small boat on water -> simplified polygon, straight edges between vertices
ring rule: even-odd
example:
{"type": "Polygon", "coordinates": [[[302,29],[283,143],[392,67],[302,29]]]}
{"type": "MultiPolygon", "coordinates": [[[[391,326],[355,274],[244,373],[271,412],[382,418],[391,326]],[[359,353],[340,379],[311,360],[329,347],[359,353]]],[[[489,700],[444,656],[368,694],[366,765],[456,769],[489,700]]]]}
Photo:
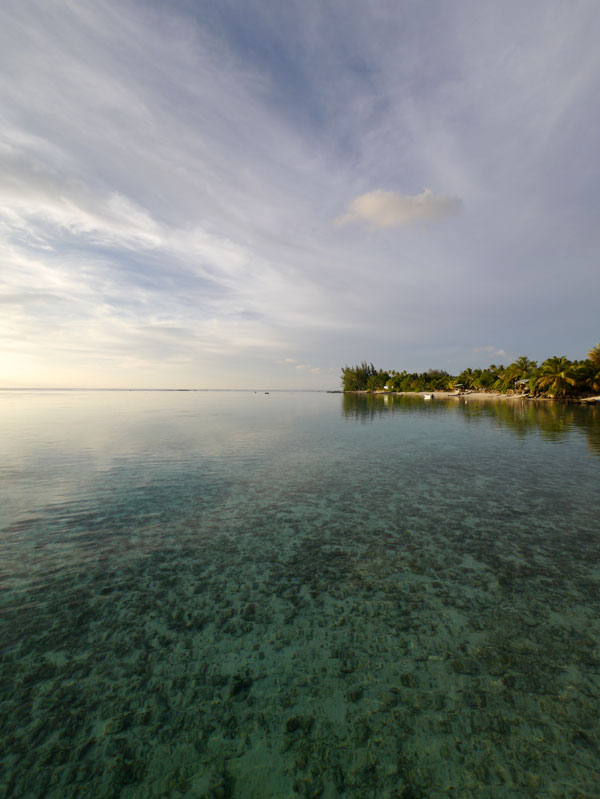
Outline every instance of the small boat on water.
{"type": "Polygon", "coordinates": [[[424,395],[424,399],[429,400],[433,399],[434,398],[434,394],[432,393],[425,393],[424,395]]]}

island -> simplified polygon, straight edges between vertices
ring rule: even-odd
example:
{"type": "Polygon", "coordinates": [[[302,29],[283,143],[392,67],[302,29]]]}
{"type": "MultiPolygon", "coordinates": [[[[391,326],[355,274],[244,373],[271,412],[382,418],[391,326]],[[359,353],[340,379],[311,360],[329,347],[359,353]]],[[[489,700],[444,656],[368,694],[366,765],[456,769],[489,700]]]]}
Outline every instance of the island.
{"type": "Polygon", "coordinates": [[[457,375],[452,375],[442,369],[430,369],[424,373],[378,369],[371,363],[363,362],[354,366],[342,367],[341,381],[344,392],[419,393],[430,395],[434,392],[457,396],[476,392],[482,396],[521,397],[540,399],[558,399],[584,401],[600,401],[600,343],[590,349],[585,359],[571,361],[565,356],[551,356],[539,364],[525,356],[521,356],[508,366],[492,364],[485,369],[467,368],[457,375]]]}

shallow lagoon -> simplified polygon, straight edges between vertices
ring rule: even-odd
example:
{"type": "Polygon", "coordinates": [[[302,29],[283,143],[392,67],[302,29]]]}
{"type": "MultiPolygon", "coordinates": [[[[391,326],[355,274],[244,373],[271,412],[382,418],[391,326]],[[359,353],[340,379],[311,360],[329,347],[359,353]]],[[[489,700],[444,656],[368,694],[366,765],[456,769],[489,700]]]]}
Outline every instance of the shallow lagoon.
{"type": "Polygon", "coordinates": [[[600,792],[600,409],[521,402],[483,403],[302,393],[202,392],[0,392],[1,727],[0,797],[156,797],[261,799],[287,797],[392,798],[596,797],[600,792]]]}

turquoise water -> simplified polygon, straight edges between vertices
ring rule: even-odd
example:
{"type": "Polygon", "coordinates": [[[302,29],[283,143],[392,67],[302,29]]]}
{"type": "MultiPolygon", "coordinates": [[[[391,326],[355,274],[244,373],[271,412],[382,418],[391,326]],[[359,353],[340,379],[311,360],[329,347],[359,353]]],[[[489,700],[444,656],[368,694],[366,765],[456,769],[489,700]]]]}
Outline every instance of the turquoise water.
{"type": "Polygon", "coordinates": [[[400,799],[540,797],[597,797],[600,793],[600,408],[514,402],[485,403],[302,393],[204,392],[30,392],[0,391],[0,504],[1,634],[0,797],[123,797],[278,799],[292,797],[400,799]]]}

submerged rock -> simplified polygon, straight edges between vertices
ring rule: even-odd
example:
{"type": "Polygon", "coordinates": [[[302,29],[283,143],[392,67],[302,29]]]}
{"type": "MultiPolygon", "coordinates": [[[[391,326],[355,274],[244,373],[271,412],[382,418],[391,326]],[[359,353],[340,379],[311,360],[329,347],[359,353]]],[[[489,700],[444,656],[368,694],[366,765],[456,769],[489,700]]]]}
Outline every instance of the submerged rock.
{"type": "Polygon", "coordinates": [[[307,716],[302,716],[294,716],[289,718],[286,723],[286,733],[294,733],[301,730],[305,735],[311,731],[314,721],[313,717],[307,716]]]}
{"type": "Polygon", "coordinates": [[[238,695],[250,689],[253,683],[253,679],[247,675],[237,675],[233,678],[229,693],[230,698],[234,696],[238,695]]]}

